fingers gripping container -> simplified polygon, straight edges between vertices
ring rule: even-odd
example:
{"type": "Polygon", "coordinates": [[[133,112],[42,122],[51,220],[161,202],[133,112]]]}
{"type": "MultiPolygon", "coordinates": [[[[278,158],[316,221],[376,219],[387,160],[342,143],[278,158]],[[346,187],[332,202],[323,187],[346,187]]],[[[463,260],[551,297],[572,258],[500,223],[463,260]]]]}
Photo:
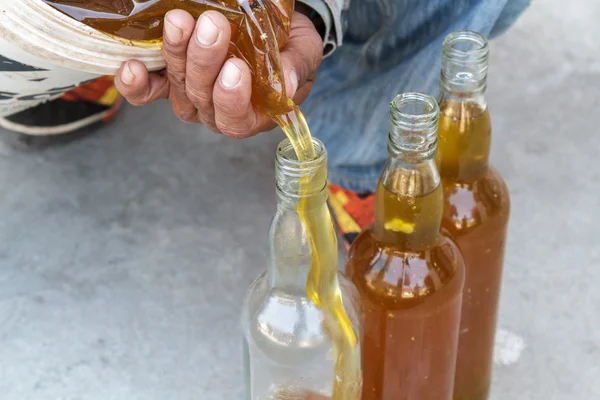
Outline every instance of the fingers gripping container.
{"type": "Polygon", "coordinates": [[[152,71],[163,69],[166,65],[159,44],[136,46],[93,29],[61,13],[40,0],[0,0],[0,117],[9,115],[58,97],[82,83],[92,80],[103,75],[114,75],[123,62],[132,59],[140,60],[152,71]]]}

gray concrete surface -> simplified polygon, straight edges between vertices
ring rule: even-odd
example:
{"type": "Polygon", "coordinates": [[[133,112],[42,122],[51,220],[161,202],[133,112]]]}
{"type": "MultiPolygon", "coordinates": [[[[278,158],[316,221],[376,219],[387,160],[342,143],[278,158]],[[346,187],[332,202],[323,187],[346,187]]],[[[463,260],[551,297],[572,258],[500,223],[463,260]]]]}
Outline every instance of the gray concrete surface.
{"type": "MultiPolygon", "coordinates": [[[[163,103],[140,109],[126,108],[118,121],[84,137],[28,140],[0,131],[0,323],[0,398],[4,400],[217,400],[242,398],[243,384],[238,325],[238,311],[247,285],[265,266],[267,229],[274,205],[272,160],[278,133],[238,142],[204,132],[201,127],[178,123],[163,103]]],[[[529,400],[600,399],[600,273],[599,162],[597,103],[600,99],[600,4],[595,0],[571,2],[567,8],[561,0],[539,0],[509,34],[494,43],[489,96],[495,123],[493,158],[512,188],[513,208],[500,319],[501,330],[494,384],[493,400],[529,400]]]]}

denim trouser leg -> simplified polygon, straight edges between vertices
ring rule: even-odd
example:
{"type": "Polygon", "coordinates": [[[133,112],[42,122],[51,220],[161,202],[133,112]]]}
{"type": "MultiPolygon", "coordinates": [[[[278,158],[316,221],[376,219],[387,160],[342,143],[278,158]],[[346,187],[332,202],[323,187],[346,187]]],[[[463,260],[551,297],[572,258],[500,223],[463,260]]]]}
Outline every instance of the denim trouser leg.
{"type": "Polygon", "coordinates": [[[331,57],[324,61],[315,89],[304,107],[314,134],[324,142],[328,150],[330,167],[330,181],[356,191],[373,191],[387,156],[387,145],[389,102],[399,92],[418,91],[437,95],[438,91],[442,41],[448,33],[458,30],[474,30],[491,37],[502,32],[511,25],[532,0],[353,0],[347,15],[349,23],[344,45],[331,57]]]}

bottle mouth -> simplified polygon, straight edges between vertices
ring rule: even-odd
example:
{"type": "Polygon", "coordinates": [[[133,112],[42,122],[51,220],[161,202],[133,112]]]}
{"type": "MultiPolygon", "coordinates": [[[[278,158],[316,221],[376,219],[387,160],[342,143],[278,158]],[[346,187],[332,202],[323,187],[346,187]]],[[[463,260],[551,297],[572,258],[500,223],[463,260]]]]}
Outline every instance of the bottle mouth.
{"type": "Polygon", "coordinates": [[[298,160],[296,153],[292,144],[289,139],[284,139],[278,146],[276,157],[276,164],[278,170],[287,176],[293,178],[302,178],[314,176],[317,172],[325,166],[327,161],[327,155],[325,147],[322,142],[314,138],[312,140],[314,147],[316,156],[314,159],[307,161],[302,161],[298,160]]]}
{"type": "Polygon", "coordinates": [[[324,194],[327,184],[327,153],[325,147],[321,141],[312,138],[316,156],[313,160],[303,161],[298,160],[296,153],[289,139],[285,139],[279,144],[276,156],[276,185],[280,198],[295,199],[306,198],[324,194]]]}
{"type": "Polygon", "coordinates": [[[437,126],[439,115],[439,107],[436,100],[431,96],[415,92],[399,94],[391,103],[390,108],[390,112],[392,123],[396,126],[400,127],[405,130],[414,131],[422,131],[437,126]]]}
{"type": "Polygon", "coordinates": [[[443,55],[446,60],[450,60],[454,63],[460,65],[468,66],[487,63],[489,55],[489,48],[487,39],[479,33],[472,31],[458,31],[450,34],[446,37],[443,43],[443,55]]]}
{"type": "Polygon", "coordinates": [[[437,127],[439,119],[439,107],[437,102],[433,97],[420,93],[410,92],[398,95],[391,103],[390,108],[390,125],[389,150],[396,154],[400,154],[408,160],[429,158],[435,153],[437,146],[437,127]]]}

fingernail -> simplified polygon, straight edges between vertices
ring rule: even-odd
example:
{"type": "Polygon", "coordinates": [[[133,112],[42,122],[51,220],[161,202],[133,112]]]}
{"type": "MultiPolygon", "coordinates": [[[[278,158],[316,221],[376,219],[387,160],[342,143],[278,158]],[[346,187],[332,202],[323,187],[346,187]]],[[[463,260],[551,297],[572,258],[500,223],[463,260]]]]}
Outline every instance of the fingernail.
{"type": "Polygon", "coordinates": [[[198,42],[205,47],[209,47],[215,44],[217,40],[219,35],[219,31],[217,27],[208,16],[202,15],[199,22],[196,34],[198,42]]]}
{"type": "Polygon", "coordinates": [[[233,62],[227,61],[224,66],[221,77],[221,83],[223,87],[227,89],[231,89],[235,87],[240,82],[242,75],[241,71],[233,62]]]}
{"type": "Polygon", "coordinates": [[[131,85],[135,79],[135,75],[132,72],[128,64],[125,64],[121,74],[121,81],[127,85],[131,85]]]}
{"type": "Polygon", "coordinates": [[[299,84],[299,79],[297,73],[295,69],[292,69],[289,74],[290,80],[292,84],[293,92],[294,95],[297,91],[299,84]]]}
{"type": "Polygon", "coordinates": [[[179,28],[169,21],[168,13],[165,19],[165,25],[164,29],[166,38],[169,43],[176,44],[182,40],[183,36],[183,30],[179,28]]]}

